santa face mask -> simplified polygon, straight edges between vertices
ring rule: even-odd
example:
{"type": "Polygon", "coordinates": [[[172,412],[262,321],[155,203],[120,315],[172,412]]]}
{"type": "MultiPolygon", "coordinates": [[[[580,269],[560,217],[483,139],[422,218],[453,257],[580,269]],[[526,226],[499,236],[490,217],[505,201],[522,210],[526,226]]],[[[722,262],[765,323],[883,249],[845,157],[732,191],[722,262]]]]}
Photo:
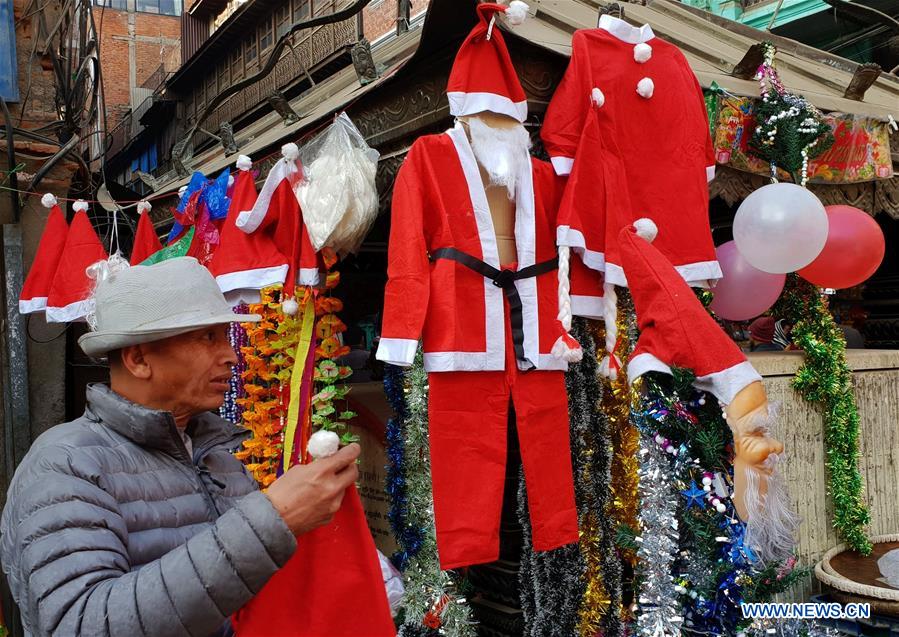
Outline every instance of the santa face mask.
{"type": "Polygon", "coordinates": [[[518,176],[523,169],[529,168],[530,158],[528,152],[530,145],[530,138],[523,125],[517,124],[509,128],[496,128],[489,126],[477,117],[472,117],[467,120],[473,152],[480,166],[486,171],[491,185],[506,187],[510,199],[514,199],[518,176]]]}

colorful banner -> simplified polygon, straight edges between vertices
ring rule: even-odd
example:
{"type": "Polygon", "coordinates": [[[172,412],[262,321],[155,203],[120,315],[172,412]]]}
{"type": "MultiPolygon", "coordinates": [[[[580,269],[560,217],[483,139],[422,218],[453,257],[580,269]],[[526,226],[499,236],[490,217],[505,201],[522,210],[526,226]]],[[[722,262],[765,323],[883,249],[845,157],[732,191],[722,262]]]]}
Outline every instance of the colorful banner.
{"type": "MultiPolygon", "coordinates": [[[[835,184],[864,182],[891,178],[893,174],[889,143],[889,123],[872,118],[855,115],[830,114],[825,116],[833,128],[835,143],[829,150],[809,162],[809,180],[813,183],[835,184]]],[[[710,121],[715,121],[713,136],[717,164],[756,174],[770,175],[770,164],[749,154],[748,145],[755,127],[754,106],[755,99],[731,96],[721,94],[714,100],[706,98],[710,121]]],[[[779,178],[790,179],[787,174],[780,171],[779,178]]]]}

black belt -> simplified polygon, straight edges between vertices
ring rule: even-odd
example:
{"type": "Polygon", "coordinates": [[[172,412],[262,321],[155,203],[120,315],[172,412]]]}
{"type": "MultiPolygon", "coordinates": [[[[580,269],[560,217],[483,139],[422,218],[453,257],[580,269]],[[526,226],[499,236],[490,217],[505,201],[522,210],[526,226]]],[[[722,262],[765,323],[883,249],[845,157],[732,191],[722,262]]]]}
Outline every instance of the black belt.
{"type": "Polygon", "coordinates": [[[493,285],[502,289],[509,303],[510,313],[511,332],[515,356],[518,361],[528,362],[524,355],[523,344],[524,339],[522,307],[522,302],[514,282],[518,280],[534,277],[550,272],[558,268],[558,257],[517,270],[500,270],[473,256],[451,247],[434,250],[429,256],[432,261],[439,259],[449,259],[459,263],[491,280],[493,285]]]}

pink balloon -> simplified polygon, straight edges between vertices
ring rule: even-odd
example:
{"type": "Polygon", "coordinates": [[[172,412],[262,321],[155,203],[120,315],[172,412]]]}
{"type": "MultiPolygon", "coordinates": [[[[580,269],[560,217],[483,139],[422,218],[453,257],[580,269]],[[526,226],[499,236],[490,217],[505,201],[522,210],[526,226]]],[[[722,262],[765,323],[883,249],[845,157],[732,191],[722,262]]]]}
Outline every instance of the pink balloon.
{"type": "Polygon", "coordinates": [[[710,307],[715,314],[726,320],[741,321],[757,317],[766,311],[777,301],[784,287],[786,275],[766,273],[750,265],[739,252],[733,240],[716,247],[717,258],[724,276],[713,289],[714,297],[710,307]]]}
{"type": "Polygon", "coordinates": [[[878,224],[870,215],[857,208],[844,205],[833,205],[825,208],[828,216],[829,230],[825,247],[817,258],[808,266],[798,271],[799,275],[819,287],[841,289],[859,285],[874,274],[882,262],[885,252],[885,241],[883,233],[878,224]]]}

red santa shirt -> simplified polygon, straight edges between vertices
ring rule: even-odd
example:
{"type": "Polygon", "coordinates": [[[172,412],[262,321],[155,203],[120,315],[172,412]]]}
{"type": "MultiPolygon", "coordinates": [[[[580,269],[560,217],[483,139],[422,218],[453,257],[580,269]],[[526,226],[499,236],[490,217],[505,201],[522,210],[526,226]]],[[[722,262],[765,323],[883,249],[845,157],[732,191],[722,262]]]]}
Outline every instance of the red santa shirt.
{"type": "MultiPolygon", "coordinates": [[[[423,341],[425,369],[431,372],[458,371],[493,371],[505,369],[505,326],[504,291],[489,278],[450,258],[431,259],[439,249],[453,248],[500,270],[494,225],[477,162],[462,124],[442,134],[422,137],[414,143],[398,175],[393,196],[387,285],[381,338],[377,358],[401,366],[411,366],[420,337],[423,341]]],[[[515,203],[515,234],[519,271],[556,258],[555,236],[556,214],[564,183],[547,163],[532,159],[519,177],[515,203]]],[[[558,273],[555,269],[513,282],[521,302],[523,360],[519,359],[521,369],[567,370],[567,363],[549,353],[563,331],[558,319],[558,273]]],[[[593,310],[601,291],[596,278],[578,276],[577,281],[593,285],[593,290],[572,287],[572,301],[593,310]]]]}
{"type": "Polygon", "coordinates": [[[558,241],[581,252],[585,265],[604,273],[607,284],[627,285],[618,248],[618,231],[640,217],[653,218],[660,230],[656,247],[670,260],[686,281],[693,286],[708,287],[723,275],[716,259],[709,225],[707,180],[714,176],[714,158],[702,90],[682,53],[674,46],[656,37],[648,25],[638,28],[614,17],[603,15],[598,29],[576,31],[573,37],[571,61],[549,107],[541,135],[558,174],[571,174],[570,189],[559,215],[558,241]]]}

